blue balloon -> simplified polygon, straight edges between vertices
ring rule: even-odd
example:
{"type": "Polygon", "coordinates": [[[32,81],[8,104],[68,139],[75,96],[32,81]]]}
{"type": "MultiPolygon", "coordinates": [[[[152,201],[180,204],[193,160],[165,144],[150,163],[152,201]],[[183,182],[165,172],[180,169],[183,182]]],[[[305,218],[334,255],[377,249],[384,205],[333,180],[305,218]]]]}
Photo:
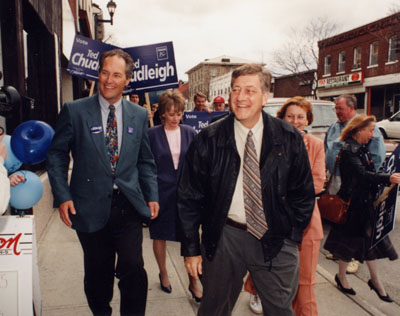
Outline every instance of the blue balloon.
{"type": "Polygon", "coordinates": [[[32,120],[18,125],[11,138],[11,146],[14,153],[24,164],[36,164],[46,160],[46,154],[50,146],[54,132],[53,128],[45,122],[32,120]]]}
{"type": "Polygon", "coordinates": [[[10,141],[11,143],[11,136],[9,135],[4,135],[3,139],[2,141],[5,146],[7,153],[6,159],[4,163],[4,165],[6,169],[9,173],[11,173],[15,171],[21,167],[22,163],[15,155],[12,151],[10,141]]]}
{"type": "Polygon", "coordinates": [[[21,182],[15,186],[10,186],[10,204],[15,208],[21,210],[30,208],[40,201],[43,191],[43,185],[39,177],[34,173],[30,171],[23,170],[21,171],[17,171],[16,174],[21,174],[25,178],[25,182],[21,182]]]}

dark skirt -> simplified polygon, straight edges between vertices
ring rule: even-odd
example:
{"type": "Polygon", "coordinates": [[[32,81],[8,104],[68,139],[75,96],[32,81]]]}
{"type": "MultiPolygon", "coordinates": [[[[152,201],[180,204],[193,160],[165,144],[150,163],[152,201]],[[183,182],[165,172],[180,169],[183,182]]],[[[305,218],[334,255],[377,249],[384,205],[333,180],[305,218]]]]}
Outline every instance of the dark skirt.
{"type": "Polygon", "coordinates": [[[343,261],[349,262],[353,258],[361,262],[365,260],[372,260],[385,258],[389,258],[389,260],[397,260],[398,255],[388,235],[374,247],[370,248],[370,238],[367,237],[357,236],[346,234],[345,230],[341,229],[341,225],[333,225],[324,245],[324,248],[343,261]]]}
{"type": "Polygon", "coordinates": [[[158,216],[156,219],[152,220],[149,226],[150,234],[150,238],[154,240],[181,241],[181,233],[178,224],[177,211],[177,207],[176,186],[168,184],[164,184],[159,182],[159,202],[160,208],[158,216]]]}

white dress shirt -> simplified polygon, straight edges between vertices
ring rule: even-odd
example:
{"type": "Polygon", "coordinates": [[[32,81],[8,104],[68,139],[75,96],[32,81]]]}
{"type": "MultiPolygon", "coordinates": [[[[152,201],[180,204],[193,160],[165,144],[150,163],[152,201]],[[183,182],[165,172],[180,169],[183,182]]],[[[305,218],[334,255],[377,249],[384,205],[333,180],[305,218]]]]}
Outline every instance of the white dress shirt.
{"type": "MultiPolygon", "coordinates": [[[[243,159],[246,141],[250,129],[247,128],[237,120],[235,118],[234,123],[234,130],[236,146],[240,157],[240,168],[230,208],[228,213],[228,217],[233,220],[240,223],[246,224],[246,217],[244,205],[243,188],[243,159]]],[[[251,129],[258,159],[260,160],[263,132],[263,120],[261,114],[259,119],[255,126],[251,129]]]]}

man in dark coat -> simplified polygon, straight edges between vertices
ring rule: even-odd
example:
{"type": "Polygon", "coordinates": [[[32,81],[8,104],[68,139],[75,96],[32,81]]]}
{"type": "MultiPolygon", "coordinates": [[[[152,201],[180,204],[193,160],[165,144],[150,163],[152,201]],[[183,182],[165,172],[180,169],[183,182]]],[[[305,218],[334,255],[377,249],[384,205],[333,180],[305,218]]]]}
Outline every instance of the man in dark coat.
{"type": "Polygon", "coordinates": [[[202,130],[191,144],[186,155],[178,190],[178,213],[183,232],[182,251],[188,273],[197,278],[202,274],[203,297],[198,316],[230,315],[242,288],[244,275],[249,271],[261,299],[265,315],[294,315],[291,304],[296,293],[298,280],[298,254],[297,243],[301,242],[303,231],[309,223],[314,205],[314,187],[307,152],[301,136],[294,127],[263,112],[262,107],[268,100],[271,75],[259,65],[245,65],[232,72],[231,109],[233,113],[202,130]],[[202,229],[201,244],[199,232],[200,224],[202,229]]]}

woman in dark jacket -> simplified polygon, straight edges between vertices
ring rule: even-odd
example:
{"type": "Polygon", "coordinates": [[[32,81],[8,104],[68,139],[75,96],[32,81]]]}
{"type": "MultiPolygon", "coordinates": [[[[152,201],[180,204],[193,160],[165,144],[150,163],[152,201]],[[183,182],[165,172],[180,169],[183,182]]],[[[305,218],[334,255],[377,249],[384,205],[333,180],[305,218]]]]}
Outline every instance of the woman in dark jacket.
{"type": "Polygon", "coordinates": [[[347,294],[356,295],[355,291],[350,287],[346,275],[346,269],[349,262],[353,257],[361,262],[366,261],[371,277],[368,284],[377,294],[382,301],[392,302],[379,279],[375,259],[386,258],[393,260],[399,258],[388,236],[371,249],[369,247],[374,209],[373,205],[379,185],[390,185],[390,183],[400,183],[400,173],[389,174],[377,173],[366,146],[373,136],[376,121],[374,116],[358,115],[350,121],[341,134],[340,140],[345,142],[341,152],[339,167],[342,184],[337,194],[345,201],[351,200],[346,223],[342,225],[334,225],[329,234],[324,247],[339,258],[339,273],[334,277],[339,290],[347,294]]]}
{"type": "MultiPolygon", "coordinates": [[[[159,215],[149,226],[151,239],[153,239],[153,248],[160,272],[159,276],[161,289],[167,293],[171,293],[172,289],[169,280],[166,265],[166,241],[180,241],[180,234],[178,230],[177,219],[177,184],[185,154],[190,144],[196,133],[192,127],[180,124],[185,106],[183,96],[178,92],[168,90],[161,95],[159,103],[159,114],[163,124],[152,128],[148,131],[151,149],[157,166],[157,174],[159,197],[160,210],[159,215]]],[[[190,284],[189,289],[194,299],[198,302],[201,300],[201,290],[198,288],[196,279],[189,277],[190,284]]]]}

